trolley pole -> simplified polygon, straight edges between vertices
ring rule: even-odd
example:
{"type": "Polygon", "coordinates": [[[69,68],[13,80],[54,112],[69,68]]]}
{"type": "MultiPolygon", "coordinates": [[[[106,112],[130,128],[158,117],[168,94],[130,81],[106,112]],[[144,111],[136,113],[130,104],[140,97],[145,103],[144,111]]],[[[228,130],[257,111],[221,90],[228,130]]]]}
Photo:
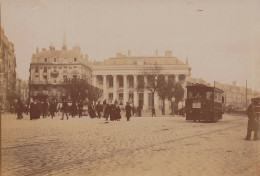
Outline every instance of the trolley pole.
{"type": "Polygon", "coordinates": [[[247,79],[246,81],[246,110],[247,108],[247,79]]]}

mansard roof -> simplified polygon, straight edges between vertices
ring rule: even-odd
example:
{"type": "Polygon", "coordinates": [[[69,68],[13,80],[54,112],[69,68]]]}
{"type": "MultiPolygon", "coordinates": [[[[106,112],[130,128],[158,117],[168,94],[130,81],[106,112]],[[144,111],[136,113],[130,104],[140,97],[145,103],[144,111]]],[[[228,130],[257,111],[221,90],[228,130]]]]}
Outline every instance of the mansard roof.
{"type": "Polygon", "coordinates": [[[49,57],[66,58],[71,58],[78,57],[76,58],[82,57],[82,54],[80,52],[72,50],[44,50],[40,52],[33,55],[34,58],[42,58],[49,57]]]}

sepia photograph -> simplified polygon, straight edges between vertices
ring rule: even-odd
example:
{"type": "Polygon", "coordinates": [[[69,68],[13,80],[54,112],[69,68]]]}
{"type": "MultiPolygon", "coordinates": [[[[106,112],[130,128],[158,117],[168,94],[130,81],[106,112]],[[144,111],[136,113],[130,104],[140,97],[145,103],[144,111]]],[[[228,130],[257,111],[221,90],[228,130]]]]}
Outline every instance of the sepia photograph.
{"type": "Polygon", "coordinates": [[[260,0],[97,0],[0,0],[0,158],[0,176],[260,176],[260,0]]]}

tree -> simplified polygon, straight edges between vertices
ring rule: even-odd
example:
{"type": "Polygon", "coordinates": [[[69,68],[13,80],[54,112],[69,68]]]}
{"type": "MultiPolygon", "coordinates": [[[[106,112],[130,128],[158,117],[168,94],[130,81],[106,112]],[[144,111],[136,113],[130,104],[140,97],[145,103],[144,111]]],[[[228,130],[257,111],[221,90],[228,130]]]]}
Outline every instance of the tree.
{"type": "Polygon", "coordinates": [[[94,102],[96,105],[96,103],[103,95],[103,90],[102,90],[99,88],[95,87],[91,85],[89,85],[88,90],[88,98],[90,102],[94,102]]]}
{"type": "Polygon", "coordinates": [[[74,102],[84,101],[87,97],[90,102],[94,101],[95,103],[102,97],[103,93],[103,91],[99,88],[93,86],[89,84],[86,80],[82,79],[75,79],[75,78],[73,79],[68,81],[68,83],[66,86],[67,90],[68,88],[68,93],[69,93],[72,100],[74,102]]]}
{"type": "Polygon", "coordinates": [[[158,79],[157,83],[158,87],[157,85],[157,91],[158,95],[162,100],[163,103],[162,114],[165,115],[165,101],[168,97],[168,95],[170,92],[170,90],[169,85],[167,79],[166,81],[164,77],[160,79],[158,79]]]}
{"type": "Polygon", "coordinates": [[[182,83],[174,81],[171,77],[168,81],[168,86],[167,86],[169,90],[168,91],[168,100],[172,101],[171,102],[172,111],[171,113],[173,116],[174,112],[174,108],[175,110],[174,106],[178,105],[179,102],[183,100],[184,96],[184,89],[181,84],[182,83]],[[174,97],[174,102],[173,100],[174,97]]]}
{"type": "Polygon", "coordinates": [[[158,87],[157,80],[159,75],[162,69],[159,65],[155,64],[151,66],[144,69],[143,72],[143,76],[147,79],[145,79],[138,84],[137,89],[141,90],[144,89],[149,90],[152,94],[152,104],[154,107],[154,95],[157,90],[157,85],[158,87]]]}

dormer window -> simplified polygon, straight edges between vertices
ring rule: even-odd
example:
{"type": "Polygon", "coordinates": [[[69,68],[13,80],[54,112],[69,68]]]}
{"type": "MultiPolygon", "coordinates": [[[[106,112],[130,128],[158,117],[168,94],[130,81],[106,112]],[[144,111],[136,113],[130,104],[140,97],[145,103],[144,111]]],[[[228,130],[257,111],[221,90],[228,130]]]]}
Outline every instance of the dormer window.
{"type": "Polygon", "coordinates": [[[74,58],[74,62],[77,62],[77,58],[74,58]]]}
{"type": "Polygon", "coordinates": [[[47,62],[47,58],[44,58],[44,61],[47,62]]]}
{"type": "Polygon", "coordinates": [[[54,62],[57,62],[57,60],[58,59],[54,58],[54,62]]]}

